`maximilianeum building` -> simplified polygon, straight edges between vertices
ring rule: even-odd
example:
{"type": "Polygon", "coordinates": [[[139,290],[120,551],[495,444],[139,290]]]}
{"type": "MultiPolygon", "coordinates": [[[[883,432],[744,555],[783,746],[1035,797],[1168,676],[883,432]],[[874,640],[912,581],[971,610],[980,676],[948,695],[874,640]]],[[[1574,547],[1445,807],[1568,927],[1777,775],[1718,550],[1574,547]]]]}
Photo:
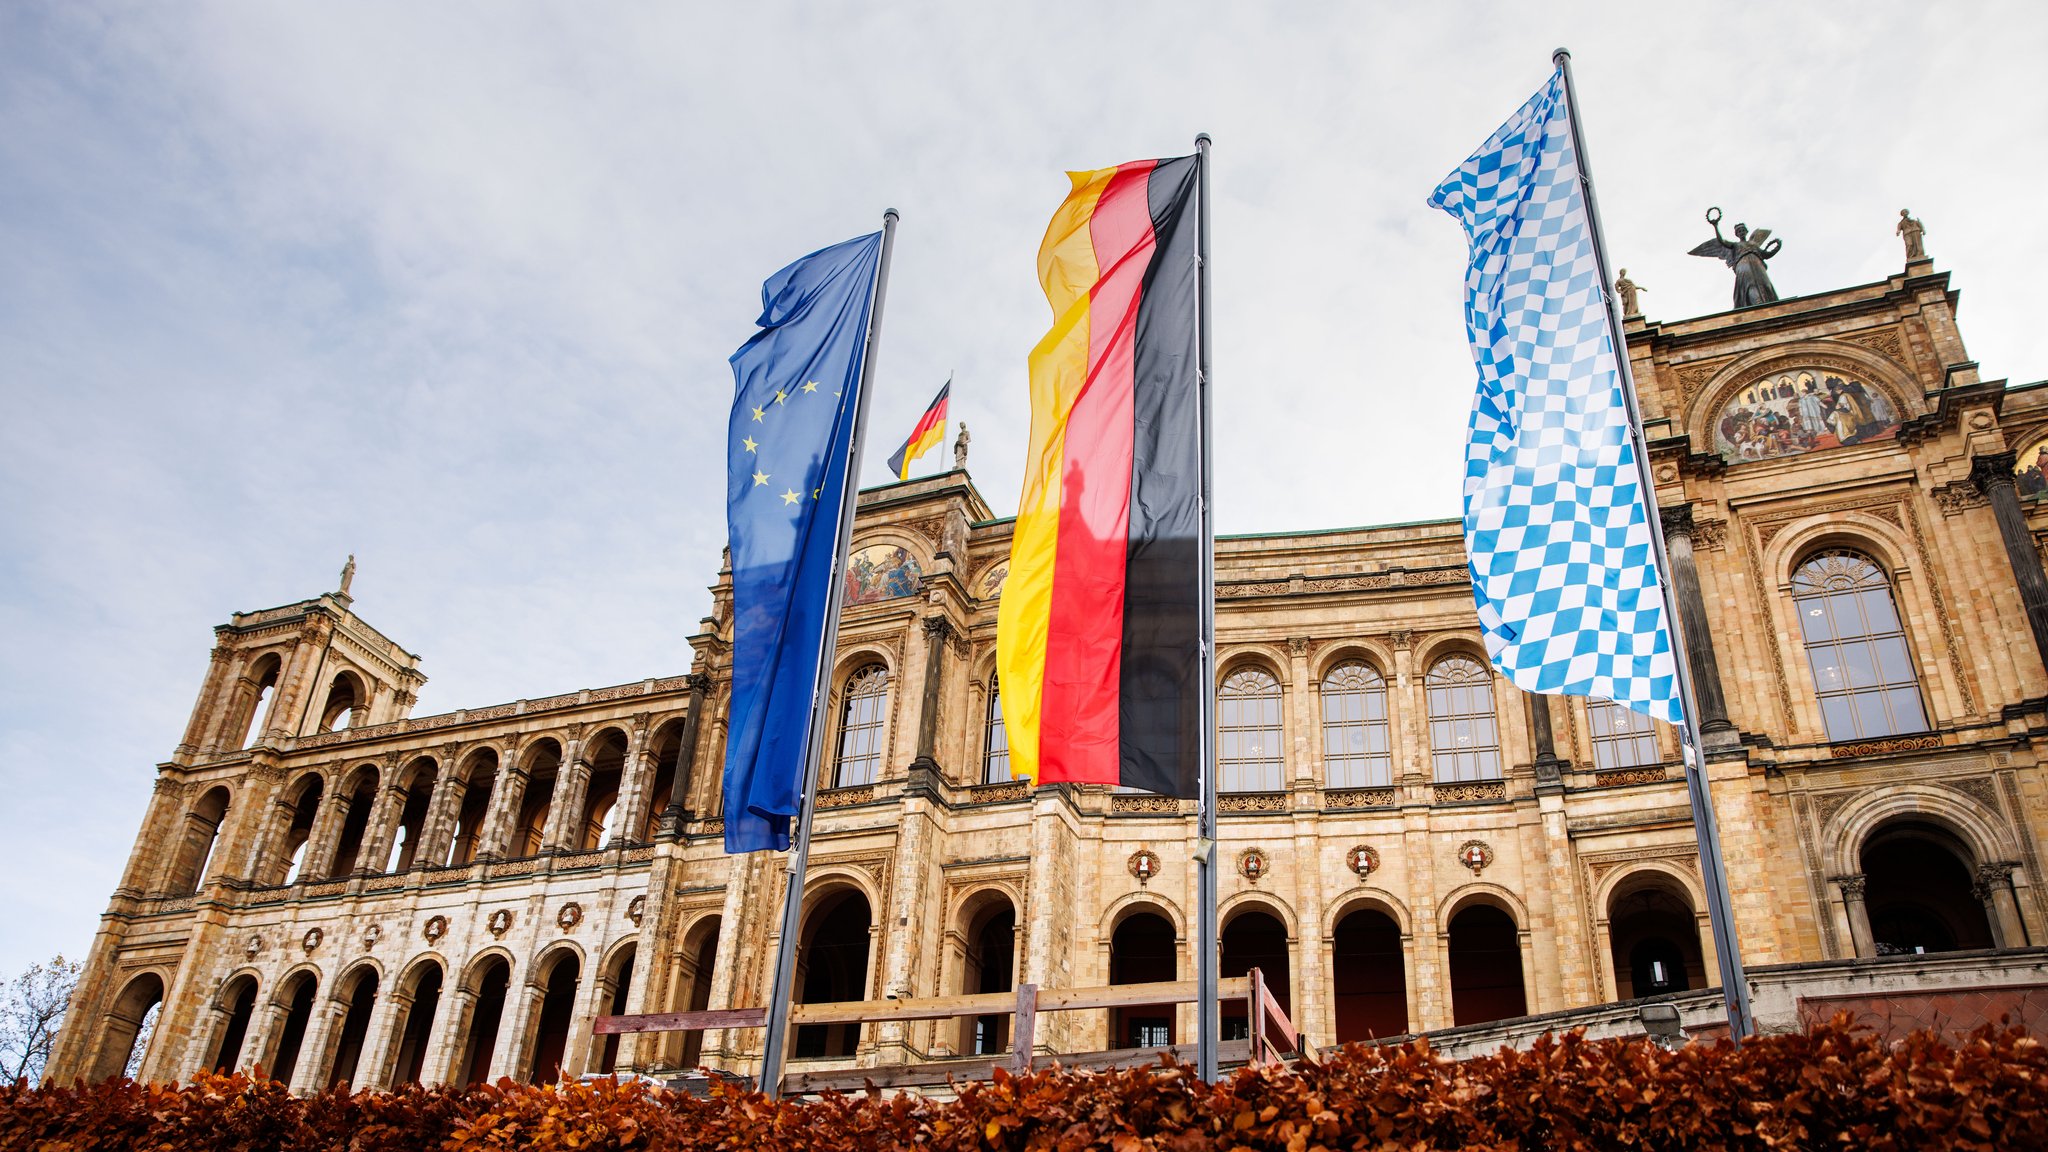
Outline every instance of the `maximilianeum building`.
{"type": "MultiPolygon", "coordinates": [[[[597,1016],[765,1004],[779,929],[784,857],[724,855],[719,782],[731,669],[729,580],[721,574],[689,668],[625,684],[413,717],[419,659],[357,615],[345,588],[220,625],[188,728],[171,753],[93,947],[49,1072],[54,1079],[260,1067],[302,1090],[710,1067],[755,1071],[761,1030],[601,1036],[597,1016]]],[[[1888,280],[1681,322],[1627,320],[1661,510],[1694,663],[1742,950],[1765,1027],[1791,1027],[1821,1006],[2040,985],[2048,960],[2042,842],[2048,835],[2048,708],[2047,483],[2048,387],[1981,380],[1961,337],[1948,275],[1917,259],[1888,280]]],[[[1451,1050],[1565,1024],[1632,1029],[1635,1000],[1666,997],[1697,1030],[1720,1018],[1715,958],[1674,734],[1603,702],[1524,695],[1493,674],[1481,646],[1458,522],[1224,537],[1217,555],[1223,974],[1259,967],[1314,1045],[1431,1031],[1451,1050]]],[[[798,998],[814,1002],[1145,982],[1193,974],[1192,804],[1142,793],[1009,780],[994,639],[1010,538],[963,468],[861,494],[799,958],[798,998]]],[[[1009,1022],[1001,1017],[799,1028],[791,1070],[877,1066],[1004,1050],[1009,1022]]],[[[1189,1007],[1054,1013],[1038,1021],[1038,1050],[1066,1054],[1192,1039],[1189,1007]]]]}

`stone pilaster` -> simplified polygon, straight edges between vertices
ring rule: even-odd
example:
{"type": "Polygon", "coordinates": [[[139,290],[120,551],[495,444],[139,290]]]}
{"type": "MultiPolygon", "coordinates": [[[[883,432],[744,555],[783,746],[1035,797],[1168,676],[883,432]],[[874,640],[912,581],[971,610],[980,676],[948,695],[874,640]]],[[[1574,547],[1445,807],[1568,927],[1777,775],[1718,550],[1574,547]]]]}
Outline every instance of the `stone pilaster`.
{"type": "Polygon", "coordinates": [[[679,760],[669,805],[662,814],[658,835],[672,839],[680,835],[682,827],[695,816],[691,808],[702,716],[712,681],[708,675],[694,672],[688,675],[689,702],[680,739],[679,760]]]}
{"type": "Polygon", "coordinates": [[[1701,738],[1709,749],[1731,747],[1738,743],[1738,733],[1729,718],[1710,623],[1707,617],[1693,547],[1693,517],[1690,503],[1659,508],[1672,583],[1699,715],[1701,738]]]}
{"type": "Polygon", "coordinates": [[[2014,475],[2015,455],[2012,451],[1974,456],[1970,478],[1988,498],[1998,525],[2000,538],[2016,579],[2038,658],[2048,662],[2048,579],[2019,504],[2014,475]]]}
{"type": "Polygon", "coordinates": [[[1877,954],[1865,900],[1866,877],[1860,873],[1831,877],[1840,892],[1849,926],[1855,955],[1859,957],[1873,957],[1877,954]]]}
{"type": "Polygon", "coordinates": [[[943,663],[946,644],[956,631],[946,616],[931,616],[922,621],[925,640],[923,688],[920,701],[916,754],[910,766],[909,787],[914,790],[933,791],[940,786],[942,771],[935,757],[943,686],[943,663]]]}

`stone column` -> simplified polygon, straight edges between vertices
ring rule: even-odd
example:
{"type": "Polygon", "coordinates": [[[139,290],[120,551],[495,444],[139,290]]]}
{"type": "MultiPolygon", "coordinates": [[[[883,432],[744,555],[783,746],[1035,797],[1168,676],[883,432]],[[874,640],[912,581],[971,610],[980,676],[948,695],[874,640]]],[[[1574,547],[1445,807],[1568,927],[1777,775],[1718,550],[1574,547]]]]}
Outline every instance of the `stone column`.
{"type": "Polygon", "coordinates": [[[1683,504],[1659,509],[1670,568],[1673,596],[1676,601],[1699,713],[1702,740],[1709,749],[1731,747],[1738,743],[1738,733],[1729,718],[1712,635],[1705,609],[1693,549],[1693,520],[1691,504],[1683,504]]]}
{"type": "Polygon", "coordinates": [[[466,1070],[453,1067],[464,1041],[476,1002],[476,992],[460,986],[458,974],[452,971],[445,976],[440,1006],[427,1038],[427,1054],[422,1064],[421,1081],[424,1087],[456,1083],[466,1070]]]}
{"type": "Polygon", "coordinates": [[[2029,941],[2017,901],[2011,875],[2018,866],[2017,862],[2001,861],[1979,866],[1975,892],[1984,903],[1996,948],[2018,948],[2028,946],[2029,941]]]}
{"type": "Polygon", "coordinates": [[[690,690],[688,706],[680,739],[678,766],[669,804],[662,814],[659,834],[672,839],[680,835],[683,825],[696,817],[691,805],[701,718],[712,682],[710,676],[700,673],[690,673],[686,679],[690,690]]]}
{"type": "Polygon", "coordinates": [[[445,862],[459,809],[466,789],[457,781],[453,754],[445,757],[436,778],[422,825],[420,842],[414,854],[415,866],[437,866],[445,862]]]}
{"type": "Polygon", "coordinates": [[[1553,723],[1549,695],[1536,693],[1524,693],[1531,720],[1531,729],[1534,748],[1534,764],[1538,792],[1562,791],[1561,774],[1565,762],[1555,753],[1553,723]]]}
{"type": "Polygon", "coordinates": [[[1971,479],[1989,499],[2004,547],[2013,570],[2039,657],[2048,663],[2048,576],[2044,571],[2018,500],[2014,476],[2015,453],[2004,452],[1977,456],[1972,461],[1971,479]]]}
{"type": "Polygon", "coordinates": [[[1840,891],[1849,923],[1855,955],[1862,958],[1875,957],[1877,952],[1864,898],[1867,877],[1861,874],[1832,877],[1840,891]]]}
{"type": "Polygon", "coordinates": [[[413,1001],[413,996],[393,988],[387,989],[380,987],[366,1031],[351,1086],[355,1090],[381,1090],[389,1086],[397,1030],[408,1014],[413,1001]]]}
{"type": "Polygon", "coordinates": [[[914,790],[935,791],[941,779],[941,769],[935,757],[940,702],[943,687],[942,674],[945,645],[956,630],[945,616],[931,616],[922,621],[926,641],[923,689],[920,706],[916,754],[910,766],[909,787],[914,790]]]}
{"type": "Polygon", "coordinates": [[[301,863],[298,880],[302,882],[327,878],[347,815],[348,798],[339,794],[340,778],[339,773],[328,776],[324,783],[319,809],[309,833],[301,863]]]}
{"type": "Polygon", "coordinates": [[[493,1082],[502,1077],[509,1077],[524,1083],[526,1066],[531,1060],[540,1011],[545,997],[545,987],[522,979],[509,983],[491,1063],[490,1077],[493,1082]]]}
{"type": "Polygon", "coordinates": [[[581,850],[581,839],[584,829],[584,804],[587,797],[592,765],[580,755],[558,772],[550,818],[551,830],[544,835],[543,853],[573,853],[581,850]]]}
{"type": "Polygon", "coordinates": [[[647,728],[637,725],[631,732],[621,775],[620,793],[615,802],[614,843],[640,843],[641,831],[645,824],[656,769],[653,755],[647,745],[647,728]]]}
{"type": "Polygon", "coordinates": [[[516,754],[508,752],[501,765],[485,826],[480,837],[476,854],[478,860],[502,859],[506,852],[511,832],[510,825],[517,820],[528,782],[526,769],[517,765],[516,754]]]}
{"type": "Polygon", "coordinates": [[[409,797],[407,792],[394,781],[386,783],[379,793],[366,829],[364,843],[356,870],[382,874],[387,871],[396,830],[409,797]]]}
{"type": "Polygon", "coordinates": [[[303,1039],[289,1088],[296,1095],[306,1095],[318,1092],[324,1086],[331,1059],[329,1048],[338,1023],[348,1011],[348,1002],[317,995],[303,1039]]]}

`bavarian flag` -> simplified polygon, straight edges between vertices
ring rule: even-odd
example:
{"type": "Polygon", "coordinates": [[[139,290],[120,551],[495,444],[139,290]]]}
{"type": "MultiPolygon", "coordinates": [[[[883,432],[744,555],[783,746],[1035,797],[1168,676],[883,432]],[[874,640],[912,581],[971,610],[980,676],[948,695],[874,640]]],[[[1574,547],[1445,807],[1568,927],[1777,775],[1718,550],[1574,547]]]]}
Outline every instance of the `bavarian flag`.
{"type": "Polygon", "coordinates": [[[943,441],[951,380],[950,376],[920,419],[906,441],[888,460],[888,466],[898,480],[907,480],[909,465],[943,441]]]}
{"type": "Polygon", "coordinates": [[[1199,796],[1202,591],[1200,485],[1203,465],[1198,367],[1198,155],[1071,173],[1072,191],[1053,217],[1038,256],[1039,278],[1054,314],[1053,326],[1029,356],[1031,423],[1022,492],[999,609],[998,669],[1013,775],[1038,780],[1117,784],[1183,798],[1199,796]]]}

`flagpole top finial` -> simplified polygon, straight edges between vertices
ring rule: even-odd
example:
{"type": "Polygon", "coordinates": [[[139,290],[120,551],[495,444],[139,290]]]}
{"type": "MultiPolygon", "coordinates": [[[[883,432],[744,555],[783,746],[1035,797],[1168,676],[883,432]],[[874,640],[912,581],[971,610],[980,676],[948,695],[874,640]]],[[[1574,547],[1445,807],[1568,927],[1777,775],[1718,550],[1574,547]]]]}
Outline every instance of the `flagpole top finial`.
{"type": "Polygon", "coordinates": [[[883,217],[886,222],[895,222],[900,221],[900,213],[892,207],[884,210],[883,217]]]}
{"type": "Polygon", "coordinates": [[[1562,65],[1570,60],[1571,53],[1567,48],[1560,46],[1553,51],[1552,58],[1554,65],[1562,65]]]}
{"type": "Polygon", "coordinates": [[[1201,132],[1195,137],[1195,142],[1198,149],[1205,149],[1211,146],[1213,142],[1209,134],[1205,132],[1201,132]]]}

